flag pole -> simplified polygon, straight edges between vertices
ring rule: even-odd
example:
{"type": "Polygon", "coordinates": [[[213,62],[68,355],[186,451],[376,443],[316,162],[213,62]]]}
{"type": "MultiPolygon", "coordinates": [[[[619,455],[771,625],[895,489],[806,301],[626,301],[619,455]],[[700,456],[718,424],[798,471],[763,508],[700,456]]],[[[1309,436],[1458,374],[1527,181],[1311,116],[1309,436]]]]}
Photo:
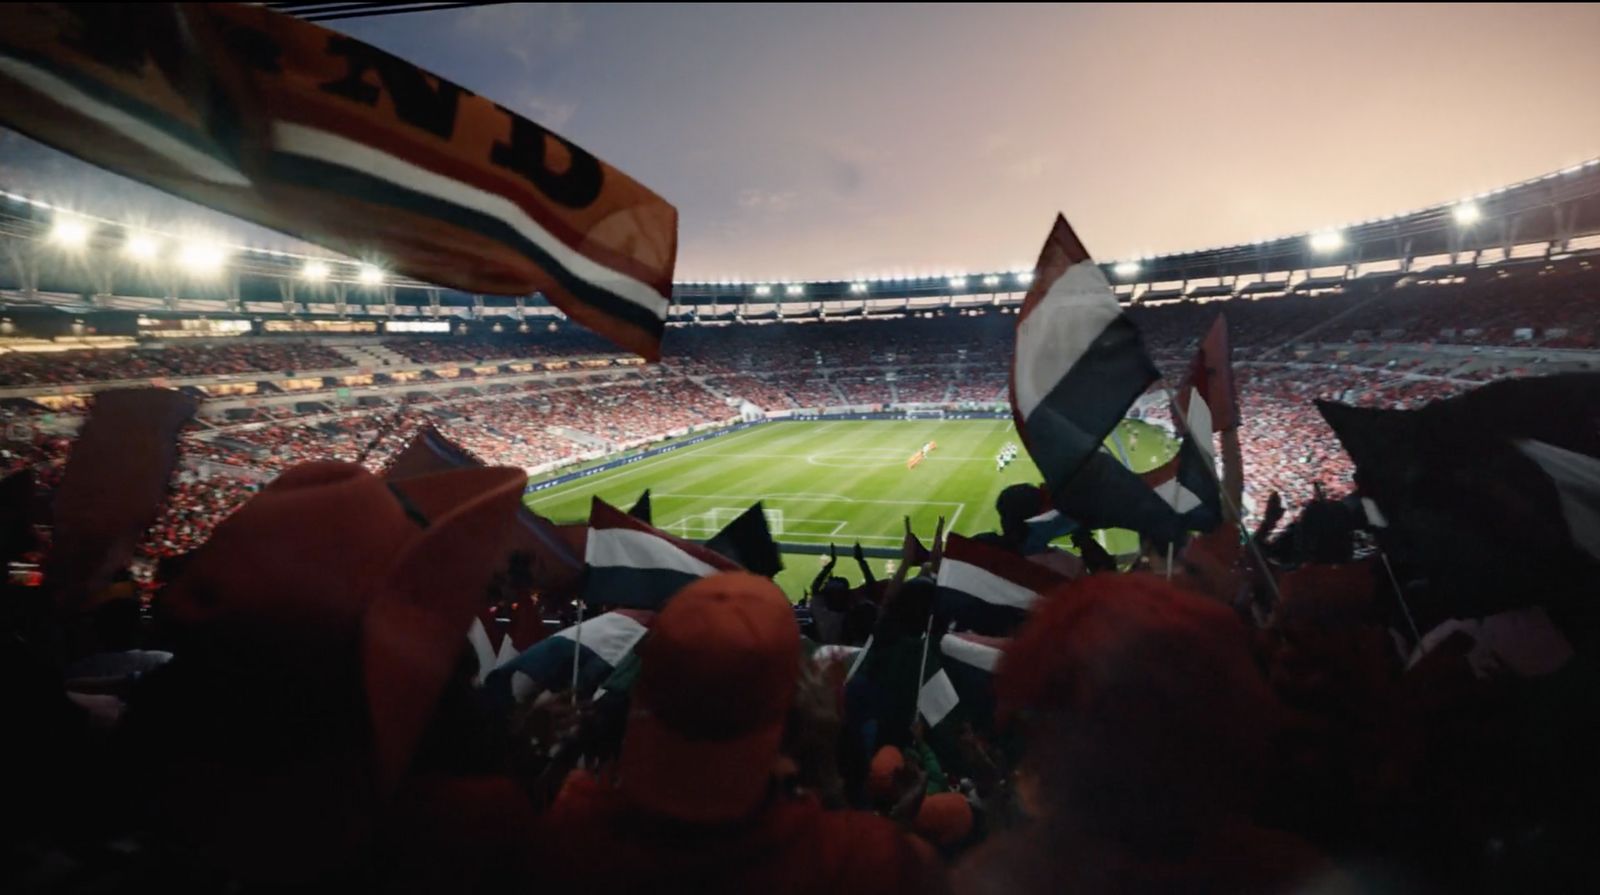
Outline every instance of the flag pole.
{"type": "Polygon", "coordinates": [[[1408,626],[1413,633],[1415,643],[1420,647],[1421,641],[1421,636],[1397,578],[1393,570],[1386,552],[1379,547],[1377,551],[1399,604],[1406,619],[1408,626]]]}
{"type": "Polygon", "coordinates": [[[578,694],[581,648],[581,633],[585,604],[581,596],[577,600],[578,610],[577,619],[574,628],[574,644],[571,685],[572,703],[575,707],[578,702],[578,694]]]}
{"type": "Polygon", "coordinates": [[[926,668],[926,663],[931,637],[931,628],[933,620],[933,614],[931,608],[926,626],[917,682],[916,696],[913,701],[913,708],[910,728],[914,731],[920,711],[920,693],[926,668]]]}
{"type": "MultiPolygon", "coordinates": [[[[1169,542],[1167,550],[1166,575],[1166,583],[1171,583],[1173,576],[1173,569],[1175,549],[1175,542],[1169,542]]],[[[1172,482],[1172,499],[1169,503],[1176,509],[1181,484],[1178,477],[1178,472],[1175,470],[1172,482]]]]}
{"type": "MultiPolygon", "coordinates": [[[[1205,451],[1205,455],[1208,462],[1204,463],[1208,474],[1217,485],[1219,497],[1228,511],[1234,518],[1241,534],[1251,554],[1267,583],[1275,604],[1281,601],[1281,593],[1263,554],[1246,526],[1240,510],[1224,487],[1217,473],[1209,451],[1205,451]]],[[[1187,418],[1170,390],[1164,389],[1167,394],[1171,411],[1185,437],[1192,437],[1187,418]]]]}

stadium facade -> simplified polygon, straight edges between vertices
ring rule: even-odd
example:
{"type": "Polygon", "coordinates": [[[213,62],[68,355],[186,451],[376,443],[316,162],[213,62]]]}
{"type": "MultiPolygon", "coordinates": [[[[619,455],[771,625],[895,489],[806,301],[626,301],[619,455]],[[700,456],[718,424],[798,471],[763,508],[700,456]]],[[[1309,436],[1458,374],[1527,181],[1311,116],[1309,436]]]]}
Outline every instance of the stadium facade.
{"type": "MultiPolygon", "coordinates": [[[[216,328],[216,335],[280,332],[446,332],[546,328],[563,318],[539,296],[472,295],[387,276],[379,267],[345,259],[195,242],[53,207],[36,199],[0,190],[0,298],[10,331],[50,338],[85,334],[138,336],[141,321],[190,320],[189,327],[216,328]]],[[[1131,302],[1334,293],[1358,286],[1380,285],[1410,276],[1444,277],[1500,265],[1591,256],[1600,252],[1600,163],[1600,158],[1454,202],[1331,228],[1249,243],[1102,264],[1121,299],[1131,302]]],[[[1031,273],[1017,269],[917,277],[785,282],[691,282],[675,284],[669,323],[794,322],[886,316],[1006,313],[1019,304],[1031,273]]]]}

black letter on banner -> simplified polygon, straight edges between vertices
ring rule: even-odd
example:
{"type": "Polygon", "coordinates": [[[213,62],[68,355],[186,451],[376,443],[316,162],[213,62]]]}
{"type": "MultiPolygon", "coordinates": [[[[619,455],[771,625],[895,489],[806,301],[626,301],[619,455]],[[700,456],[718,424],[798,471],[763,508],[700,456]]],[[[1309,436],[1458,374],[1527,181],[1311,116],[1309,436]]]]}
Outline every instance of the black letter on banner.
{"type": "Polygon", "coordinates": [[[40,14],[58,18],[60,25],[60,40],[63,45],[121,73],[139,76],[147,63],[152,62],[169,78],[177,69],[176,62],[184,54],[177,48],[178,28],[175,7],[164,4],[58,4],[46,8],[40,6],[40,14]]]}
{"type": "Polygon", "coordinates": [[[280,61],[282,49],[269,35],[255,28],[247,26],[239,26],[227,30],[224,35],[224,39],[233,55],[252,69],[263,72],[278,73],[282,71],[280,61]]]}
{"type": "Polygon", "coordinates": [[[381,84],[389,91],[397,116],[404,122],[446,140],[452,138],[462,87],[437,77],[437,87],[433,86],[425,72],[399,58],[355,40],[343,37],[334,37],[329,40],[328,52],[347,59],[349,66],[344,78],[321,85],[321,89],[368,106],[376,106],[380,90],[364,81],[364,75],[370,69],[376,69],[381,84]]]}
{"type": "Polygon", "coordinates": [[[599,162],[594,156],[541,126],[498,106],[511,118],[510,143],[494,143],[490,158],[492,163],[520,174],[553,201],[570,208],[585,208],[597,200],[602,188],[602,172],[599,162]],[[546,137],[562,143],[571,160],[567,170],[561,173],[552,172],[545,166],[546,137]]]}

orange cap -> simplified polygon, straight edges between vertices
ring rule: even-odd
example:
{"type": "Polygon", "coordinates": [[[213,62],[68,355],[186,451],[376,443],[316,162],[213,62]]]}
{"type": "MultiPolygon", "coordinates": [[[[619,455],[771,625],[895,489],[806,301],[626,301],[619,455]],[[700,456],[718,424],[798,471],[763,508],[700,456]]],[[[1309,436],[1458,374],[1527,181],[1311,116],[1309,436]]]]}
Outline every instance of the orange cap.
{"type": "Polygon", "coordinates": [[[633,706],[624,738],[620,763],[621,789],[631,801],[650,812],[684,820],[708,822],[734,819],[748,814],[760,802],[773,771],[799,672],[799,630],[790,604],[771,580],[742,571],[704,577],[675,594],[656,618],[650,634],[638,646],[642,669],[632,694],[633,706]]]}

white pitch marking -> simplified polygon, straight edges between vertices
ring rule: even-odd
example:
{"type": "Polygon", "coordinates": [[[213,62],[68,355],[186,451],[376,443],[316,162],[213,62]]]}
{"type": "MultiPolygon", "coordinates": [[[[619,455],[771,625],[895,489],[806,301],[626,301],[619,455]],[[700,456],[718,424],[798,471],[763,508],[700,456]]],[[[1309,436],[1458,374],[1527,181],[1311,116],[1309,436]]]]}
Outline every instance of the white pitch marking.
{"type": "Polygon", "coordinates": [[[684,449],[666,452],[644,460],[633,463],[617,469],[578,479],[537,492],[534,498],[536,503],[549,496],[566,493],[566,489],[585,484],[592,486],[619,480],[665,459],[673,459],[694,455],[721,442],[739,438],[760,430],[761,426],[754,426],[740,432],[710,440],[704,444],[684,449]]]}
{"type": "Polygon", "coordinates": [[[835,495],[795,493],[771,493],[764,495],[750,495],[724,492],[716,495],[659,492],[653,495],[658,498],[716,499],[723,498],[739,500],[759,500],[764,501],[783,498],[790,498],[810,500],[822,500],[853,503],[880,504],[909,504],[933,506],[963,506],[961,501],[935,501],[902,499],[856,498],[835,495]]]}

